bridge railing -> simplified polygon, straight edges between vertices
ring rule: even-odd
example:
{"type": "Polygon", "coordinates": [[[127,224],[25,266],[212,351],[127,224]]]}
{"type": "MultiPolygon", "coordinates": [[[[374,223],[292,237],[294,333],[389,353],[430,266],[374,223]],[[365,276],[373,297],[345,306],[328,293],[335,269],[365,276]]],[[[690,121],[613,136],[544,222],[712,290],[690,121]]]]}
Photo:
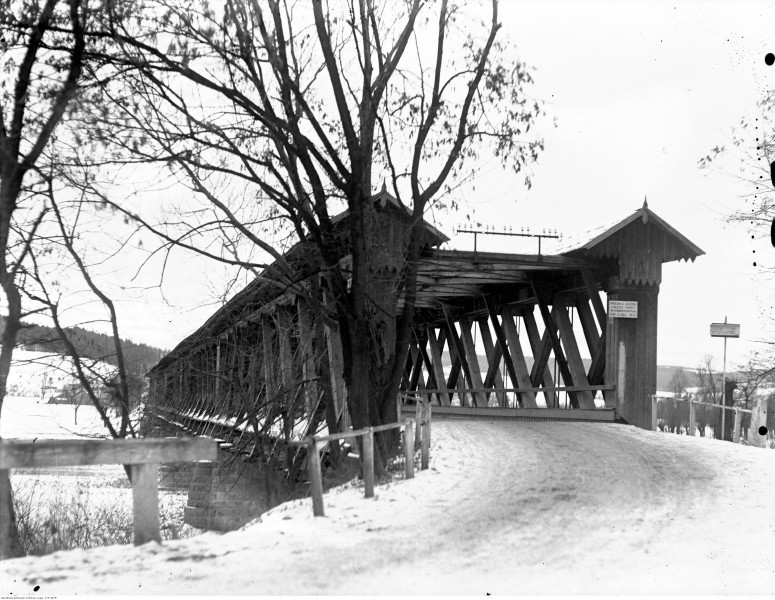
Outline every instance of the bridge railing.
{"type": "Polygon", "coordinates": [[[374,427],[370,427],[322,436],[311,436],[298,442],[292,442],[291,445],[307,447],[307,462],[314,516],[325,516],[322,476],[320,458],[320,450],[326,444],[337,440],[362,438],[360,455],[366,498],[373,497],[375,480],[374,463],[374,434],[378,432],[399,429],[403,429],[403,438],[406,479],[414,477],[415,431],[415,423],[420,424],[421,470],[427,469],[429,462],[430,434],[430,405],[427,410],[419,419],[410,419],[374,427]]]}
{"type": "MultiPolygon", "coordinates": [[[[531,393],[536,394],[542,393],[547,394],[569,393],[582,392],[601,392],[612,391],[616,389],[615,385],[590,385],[564,386],[560,385],[539,387],[512,387],[508,388],[472,387],[406,390],[401,393],[402,397],[415,399],[420,398],[427,403],[432,395],[440,396],[444,394],[451,396],[456,395],[462,400],[462,396],[469,395],[486,394],[488,398],[492,395],[497,398],[507,395],[513,395],[515,404],[517,394],[531,393]]],[[[556,406],[536,407],[543,409],[562,409],[559,399],[555,399],[556,406]]],[[[493,406],[489,407],[478,406],[474,408],[497,408],[493,406]]],[[[513,399],[507,396],[507,400],[513,399]]],[[[507,408],[500,405],[499,408],[507,408]]]]}
{"type": "MultiPolygon", "coordinates": [[[[120,464],[130,466],[133,501],[134,543],[138,545],[154,540],[160,541],[157,473],[159,463],[215,460],[217,453],[216,442],[209,438],[192,438],[143,439],[97,440],[0,440],[0,499],[10,497],[10,490],[4,488],[9,480],[8,471],[15,468],[80,466],[106,464],[120,464]]],[[[9,556],[11,514],[7,514],[8,507],[5,501],[0,501],[0,558],[9,556]]]]}

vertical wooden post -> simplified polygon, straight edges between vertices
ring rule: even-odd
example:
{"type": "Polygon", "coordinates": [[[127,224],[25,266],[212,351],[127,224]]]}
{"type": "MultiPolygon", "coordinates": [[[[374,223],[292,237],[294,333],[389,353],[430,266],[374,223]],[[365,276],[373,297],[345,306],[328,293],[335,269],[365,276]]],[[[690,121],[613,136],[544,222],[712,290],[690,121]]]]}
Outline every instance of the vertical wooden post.
{"type": "Polygon", "coordinates": [[[10,482],[10,470],[6,469],[0,469],[0,560],[10,557],[11,525],[11,515],[8,510],[9,506],[9,501],[12,497],[10,482]]]}
{"type": "Polygon", "coordinates": [[[757,396],[753,405],[749,430],[748,445],[755,446],[763,448],[767,448],[767,433],[766,426],[767,422],[768,404],[766,397],[761,396],[757,396]],[[760,427],[764,427],[764,436],[760,432],[760,427]]]}
{"type": "Polygon", "coordinates": [[[736,444],[740,442],[742,413],[741,413],[739,408],[735,408],[734,436],[733,440],[736,444]]]}
{"type": "Polygon", "coordinates": [[[301,352],[302,377],[304,381],[304,398],[305,410],[307,414],[312,413],[317,403],[318,393],[315,362],[314,347],[313,340],[314,336],[313,321],[308,303],[300,296],[297,301],[298,327],[301,352]]]}
{"type": "Polygon", "coordinates": [[[431,405],[427,404],[424,411],[424,421],[421,433],[422,434],[421,441],[421,470],[425,470],[428,469],[429,463],[429,453],[431,437],[431,405]]]}
{"type": "Polygon", "coordinates": [[[410,420],[406,420],[404,428],[404,440],[405,460],[406,478],[409,479],[414,477],[414,423],[410,420]]]}
{"type": "Polygon", "coordinates": [[[157,477],[158,465],[154,463],[130,465],[133,497],[134,545],[141,545],[150,541],[161,541],[159,526],[158,499],[158,488],[157,477]]]}
{"type": "Polygon", "coordinates": [[[363,437],[362,450],[362,466],[365,490],[365,497],[370,498],[374,496],[374,441],[373,428],[369,427],[367,432],[363,437]]]}
{"type": "Polygon", "coordinates": [[[689,435],[694,436],[696,429],[696,418],[694,400],[689,398],[689,435]]]}
{"type": "Polygon", "coordinates": [[[214,405],[219,404],[220,402],[220,393],[221,383],[220,379],[221,363],[221,347],[220,340],[216,348],[216,356],[215,379],[215,390],[214,405]]]}
{"type": "Polygon", "coordinates": [[[422,417],[424,410],[424,402],[419,400],[415,406],[415,436],[414,434],[415,440],[421,440],[422,430],[422,417]]]}
{"type": "MultiPolygon", "coordinates": [[[[623,284],[615,276],[609,279],[608,301],[624,301],[637,302],[637,318],[623,318],[609,317],[606,344],[606,366],[605,383],[609,384],[617,380],[617,374],[621,373],[619,361],[622,357],[626,358],[626,368],[623,379],[624,386],[618,384],[615,394],[609,394],[616,398],[615,404],[616,414],[630,424],[646,429],[650,427],[652,420],[649,411],[652,405],[648,397],[656,393],[657,355],[658,284],[638,285],[623,284]],[[626,353],[619,351],[622,344],[626,353]]],[[[650,261],[658,254],[656,250],[644,255],[644,261],[650,261]]],[[[631,250],[630,257],[641,256],[638,250],[631,250]]],[[[656,264],[653,269],[660,269],[662,264],[656,264]]],[[[605,405],[610,406],[608,399],[605,405]]]]}
{"type": "Polygon", "coordinates": [[[308,474],[310,481],[311,492],[314,516],[325,516],[324,509],[322,480],[319,451],[316,438],[313,436],[310,441],[308,448],[308,455],[307,459],[308,469],[308,474]]]}
{"type": "Polygon", "coordinates": [[[657,407],[658,401],[656,395],[651,395],[651,412],[652,410],[651,419],[651,430],[656,432],[657,428],[657,407]]]}
{"type": "Polygon", "coordinates": [[[333,394],[337,418],[342,417],[342,425],[341,430],[347,429],[345,424],[349,417],[349,413],[345,407],[346,397],[346,387],[343,376],[344,370],[344,363],[342,346],[338,330],[334,330],[325,325],[325,331],[330,368],[331,388],[333,394]]]}

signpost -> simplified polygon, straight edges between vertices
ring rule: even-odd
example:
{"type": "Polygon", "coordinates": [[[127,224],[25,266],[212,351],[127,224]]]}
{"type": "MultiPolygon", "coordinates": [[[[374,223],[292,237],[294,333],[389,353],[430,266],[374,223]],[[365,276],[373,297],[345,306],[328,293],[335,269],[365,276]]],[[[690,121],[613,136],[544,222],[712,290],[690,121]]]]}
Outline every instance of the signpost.
{"type": "Polygon", "coordinates": [[[638,317],[638,301],[619,301],[609,300],[608,305],[608,312],[609,318],[632,318],[634,319],[638,317]]]}
{"type": "MultiPolygon", "coordinates": [[[[724,337],[724,343],[723,367],[722,390],[722,406],[726,407],[726,403],[725,399],[726,395],[726,344],[729,337],[739,338],[740,334],[740,324],[728,324],[726,315],[724,323],[711,323],[710,328],[710,333],[711,337],[724,337]]],[[[726,408],[722,408],[722,440],[724,439],[725,433],[725,420],[726,408]]]]}

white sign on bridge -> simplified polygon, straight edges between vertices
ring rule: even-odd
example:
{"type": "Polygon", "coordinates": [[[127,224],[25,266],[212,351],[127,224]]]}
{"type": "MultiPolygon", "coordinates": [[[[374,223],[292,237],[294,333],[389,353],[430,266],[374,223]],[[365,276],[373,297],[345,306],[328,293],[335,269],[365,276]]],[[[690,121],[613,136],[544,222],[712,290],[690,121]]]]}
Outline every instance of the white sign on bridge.
{"type": "Polygon", "coordinates": [[[609,300],[608,305],[608,314],[610,318],[638,318],[638,301],[619,301],[609,300]]]}

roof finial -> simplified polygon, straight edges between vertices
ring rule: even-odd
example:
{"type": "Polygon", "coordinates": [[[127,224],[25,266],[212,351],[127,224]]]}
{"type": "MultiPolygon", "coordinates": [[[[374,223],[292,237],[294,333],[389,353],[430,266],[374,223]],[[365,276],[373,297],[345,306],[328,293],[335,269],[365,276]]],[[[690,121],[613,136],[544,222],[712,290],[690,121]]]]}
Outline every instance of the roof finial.
{"type": "Polygon", "coordinates": [[[383,177],[383,185],[381,191],[382,192],[386,192],[386,181],[383,177]]]}
{"type": "Polygon", "coordinates": [[[648,197],[644,195],[644,199],[643,208],[646,209],[648,208],[647,198],[648,197]]]}

